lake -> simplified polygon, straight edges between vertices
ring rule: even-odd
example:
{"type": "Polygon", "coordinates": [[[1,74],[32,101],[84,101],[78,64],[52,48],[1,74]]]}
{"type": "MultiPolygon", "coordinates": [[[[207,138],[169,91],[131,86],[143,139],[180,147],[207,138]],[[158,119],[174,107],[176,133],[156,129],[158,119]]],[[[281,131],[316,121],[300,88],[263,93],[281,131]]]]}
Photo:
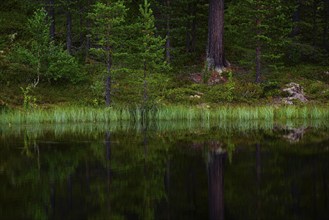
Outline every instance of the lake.
{"type": "Polygon", "coordinates": [[[24,126],[12,125],[0,127],[0,176],[1,182],[0,213],[1,219],[197,219],[267,219],[327,219],[329,207],[328,199],[329,179],[329,124],[322,121],[288,121],[277,123],[268,123],[255,121],[241,122],[210,124],[194,122],[173,122],[151,123],[145,125],[129,123],[105,124],[84,124],[28,125],[24,126]]]}

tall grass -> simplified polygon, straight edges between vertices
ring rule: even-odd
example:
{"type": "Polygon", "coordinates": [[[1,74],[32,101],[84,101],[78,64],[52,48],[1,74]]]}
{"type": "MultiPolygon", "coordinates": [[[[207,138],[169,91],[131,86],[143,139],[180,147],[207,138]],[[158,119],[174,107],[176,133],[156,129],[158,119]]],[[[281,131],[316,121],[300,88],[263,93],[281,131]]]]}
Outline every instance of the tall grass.
{"type": "Polygon", "coordinates": [[[247,106],[220,106],[212,109],[195,107],[179,106],[166,106],[145,113],[142,109],[136,108],[103,108],[81,107],[67,107],[47,109],[37,109],[29,111],[15,110],[4,111],[0,113],[0,124],[25,124],[48,123],[90,123],[102,122],[106,123],[122,121],[132,121],[136,122],[144,120],[146,118],[157,121],[199,121],[206,122],[245,121],[257,120],[272,121],[278,120],[313,119],[329,120],[329,106],[302,106],[304,107],[292,106],[277,107],[273,106],[259,106],[255,107],[247,106]]]}

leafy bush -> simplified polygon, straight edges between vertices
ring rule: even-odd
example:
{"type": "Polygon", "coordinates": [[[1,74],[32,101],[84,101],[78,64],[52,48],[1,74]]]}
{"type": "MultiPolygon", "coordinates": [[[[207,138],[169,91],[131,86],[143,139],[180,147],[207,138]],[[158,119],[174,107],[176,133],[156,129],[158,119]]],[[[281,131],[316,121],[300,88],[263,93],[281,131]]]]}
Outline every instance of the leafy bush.
{"type": "Polygon", "coordinates": [[[104,100],[105,94],[105,89],[104,91],[105,83],[101,80],[95,80],[91,86],[90,85],[92,96],[93,94],[93,105],[97,106],[105,103],[105,98],[104,100]]]}
{"type": "Polygon", "coordinates": [[[32,91],[33,87],[30,85],[25,88],[21,87],[20,86],[21,92],[22,90],[24,100],[23,105],[24,110],[35,109],[37,106],[36,101],[36,97],[33,96],[29,93],[32,91]]]}

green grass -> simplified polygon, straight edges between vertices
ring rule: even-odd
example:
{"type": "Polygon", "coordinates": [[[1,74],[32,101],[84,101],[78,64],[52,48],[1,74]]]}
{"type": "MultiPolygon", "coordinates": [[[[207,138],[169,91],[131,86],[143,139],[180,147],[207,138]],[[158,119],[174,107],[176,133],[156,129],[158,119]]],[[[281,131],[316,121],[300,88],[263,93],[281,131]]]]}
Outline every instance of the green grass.
{"type": "MultiPolygon", "coordinates": [[[[272,106],[260,106],[256,107],[244,106],[221,106],[214,108],[204,108],[181,106],[167,106],[159,108],[155,111],[149,111],[146,117],[156,121],[186,121],[219,122],[236,120],[241,121],[261,120],[268,121],[283,120],[306,119],[313,119],[329,120],[329,106],[303,106],[305,107],[291,106],[278,107],[272,106]]],[[[142,110],[138,108],[133,109],[125,108],[103,108],[81,107],[56,107],[49,109],[36,109],[28,111],[18,110],[14,110],[4,111],[0,113],[0,124],[26,124],[49,123],[91,123],[102,122],[106,123],[122,121],[142,121],[142,110]]]]}

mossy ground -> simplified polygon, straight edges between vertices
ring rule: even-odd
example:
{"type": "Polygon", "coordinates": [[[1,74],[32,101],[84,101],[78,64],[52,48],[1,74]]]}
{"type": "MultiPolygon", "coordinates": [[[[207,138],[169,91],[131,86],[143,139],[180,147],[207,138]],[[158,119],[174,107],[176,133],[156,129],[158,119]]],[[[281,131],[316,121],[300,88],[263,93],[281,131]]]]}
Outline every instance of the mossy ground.
{"type": "MultiPolygon", "coordinates": [[[[172,74],[168,76],[160,77],[158,81],[154,81],[149,92],[154,104],[159,105],[174,105],[203,106],[207,105],[212,106],[223,105],[246,105],[276,105],[281,103],[277,101],[284,96],[281,90],[286,83],[293,82],[298,83],[304,87],[305,94],[311,104],[321,105],[329,102],[329,66],[302,65],[283,69],[275,72],[267,73],[263,74],[263,82],[259,84],[254,83],[254,77],[252,73],[248,73],[240,70],[232,70],[233,73],[232,84],[224,83],[216,85],[197,84],[190,81],[189,76],[190,72],[184,71],[178,74],[172,74]],[[158,89],[161,84],[161,91],[158,89]]],[[[44,108],[55,106],[68,106],[72,105],[77,106],[103,106],[103,95],[101,90],[97,95],[93,89],[93,83],[92,77],[75,85],[69,84],[57,84],[41,83],[28,94],[34,97],[38,106],[44,108]]],[[[141,99],[142,84],[134,82],[134,79],[129,79],[119,78],[114,84],[113,104],[119,106],[138,105],[141,99]],[[129,86],[132,81],[134,86],[129,86]]],[[[24,99],[21,87],[25,88],[27,83],[2,82],[0,93],[0,105],[12,108],[19,108],[23,106],[24,99]]]]}

